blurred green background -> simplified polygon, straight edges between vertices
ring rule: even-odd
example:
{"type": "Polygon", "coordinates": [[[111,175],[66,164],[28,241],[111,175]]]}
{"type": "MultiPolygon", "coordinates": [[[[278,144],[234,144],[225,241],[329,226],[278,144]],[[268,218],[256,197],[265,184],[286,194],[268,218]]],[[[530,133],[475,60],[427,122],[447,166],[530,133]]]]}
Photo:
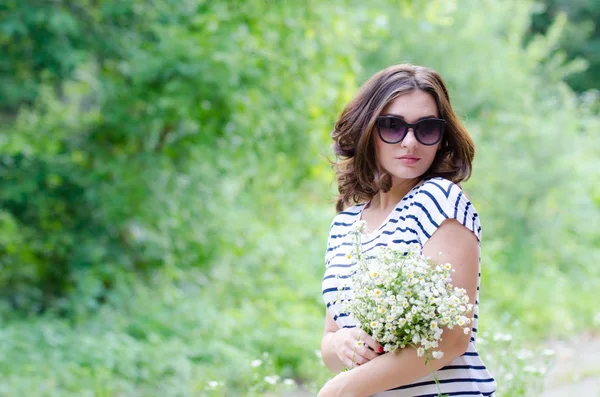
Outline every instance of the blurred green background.
{"type": "Polygon", "coordinates": [[[531,396],[538,392],[544,372],[505,358],[505,350],[543,347],[542,340],[571,337],[600,326],[596,292],[600,286],[600,25],[600,1],[396,0],[270,1],[162,0],[3,0],[0,4],[0,396],[276,396],[299,385],[314,392],[329,376],[318,355],[324,312],[321,296],[324,251],[336,193],[329,134],[338,115],[366,77],[393,63],[408,62],[436,68],[446,80],[456,112],[464,120],[478,147],[473,178],[464,186],[481,215],[484,230],[480,322],[482,354],[500,382],[499,396],[531,396]]]}

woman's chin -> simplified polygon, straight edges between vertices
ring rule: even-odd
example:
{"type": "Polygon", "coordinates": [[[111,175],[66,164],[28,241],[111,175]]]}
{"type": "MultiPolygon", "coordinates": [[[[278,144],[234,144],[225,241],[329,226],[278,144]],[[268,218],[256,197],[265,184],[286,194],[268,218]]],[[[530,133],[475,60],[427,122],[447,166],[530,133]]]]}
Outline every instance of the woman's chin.
{"type": "Polygon", "coordinates": [[[413,180],[420,179],[426,172],[418,169],[407,169],[405,168],[400,170],[392,170],[388,173],[392,176],[392,180],[395,181],[413,180]]]}

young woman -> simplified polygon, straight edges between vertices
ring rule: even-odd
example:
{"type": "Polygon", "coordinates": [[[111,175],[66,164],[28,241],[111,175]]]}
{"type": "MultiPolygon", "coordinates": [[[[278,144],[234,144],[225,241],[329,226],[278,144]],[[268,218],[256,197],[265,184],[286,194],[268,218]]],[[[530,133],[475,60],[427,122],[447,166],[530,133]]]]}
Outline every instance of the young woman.
{"type": "Polygon", "coordinates": [[[339,190],[337,214],[332,223],[325,256],[326,268],[323,284],[323,296],[327,307],[321,351],[324,362],[331,371],[338,373],[345,367],[351,369],[340,373],[323,386],[318,397],[364,397],[374,395],[384,397],[432,397],[438,395],[438,388],[431,374],[433,369],[442,393],[451,396],[493,396],[497,385],[476,351],[478,294],[480,275],[479,253],[481,230],[477,212],[458,184],[470,176],[474,150],[473,142],[452,109],[446,85],[438,73],[425,67],[403,64],[387,68],[370,78],[343,111],[332,134],[337,159],[336,167],[339,190]],[[418,243],[425,255],[454,265],[453,285],[466,289],[474,308],[471,333],[466,335],[460,327],[445,330],[439,348],[445,355],[427,366],[424,357],[418,357],[414,348],[408,347],[392,353],[383,353],[382,346],[357,327],[358,322],[345,312],[336,301],[340,280],[350,273],[352,264],[346,255],[352,244],[347,232],[356,220],[364,220],[368,228],[361,237],[363,253],[376,247],[405,243],[418,243]],[[359,339],[364,342],[365,347],[357,347],[359,339]]]}

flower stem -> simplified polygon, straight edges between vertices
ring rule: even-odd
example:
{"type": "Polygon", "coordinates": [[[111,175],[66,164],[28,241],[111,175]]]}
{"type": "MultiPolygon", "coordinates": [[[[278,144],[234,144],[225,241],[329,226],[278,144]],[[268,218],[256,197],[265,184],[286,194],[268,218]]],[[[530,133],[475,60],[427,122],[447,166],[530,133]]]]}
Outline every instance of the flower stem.
{"type": "Polygon", "coordinates": [[[435,383],[438,390],[438,397],[449,397],[446,394],[442,395],[439,381],[438,380],[434,373],[433,367],[431,363],[430,354],[428,350],[426,353],[426,364],[429,364],[430,370],[431,368],[431,373],[435,383]]]}

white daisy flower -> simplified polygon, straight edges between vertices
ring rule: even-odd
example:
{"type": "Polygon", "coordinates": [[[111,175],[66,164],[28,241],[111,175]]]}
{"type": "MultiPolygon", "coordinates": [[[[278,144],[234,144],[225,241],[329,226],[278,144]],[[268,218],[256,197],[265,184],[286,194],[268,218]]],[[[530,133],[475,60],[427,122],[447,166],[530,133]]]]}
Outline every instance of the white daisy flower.
{"type": "Polygon", "coordinates": [[[262,360],[258,359],[254,360],[252,360],[251,363],[251,367],[255,368],[261,365],[262,364],[262,360]]]}
{"type": "Polygon", "coordinates": [[[278,381],[279,380],[279,376],[275,375],[271,375],[269,376],[265,376],[264,379],[265,382],[271,384],[271,385],[275,385],[278,381]]]}

